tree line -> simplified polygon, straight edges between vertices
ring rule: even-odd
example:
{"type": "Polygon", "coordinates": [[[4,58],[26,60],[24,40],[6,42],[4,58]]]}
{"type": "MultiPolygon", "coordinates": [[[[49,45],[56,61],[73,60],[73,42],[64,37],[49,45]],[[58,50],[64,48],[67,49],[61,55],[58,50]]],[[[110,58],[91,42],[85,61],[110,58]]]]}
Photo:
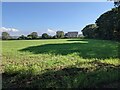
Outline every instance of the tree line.
{"type": "MultiPolygon", "coordinates": [[[[17,38],[17,40],[25,40],[38,39],[51,39],[64,38],[68,38],[66,37],[65,36],[63,31],[58,31],[57,30],[56,35],[52,36],[47,34],[48,33],[43,33],[42,36],[38,36],[38,33],[36,32],[31,32],[33,33],[26,35],[28,36],[22,35],[17,38]]],[[[9,36],[11,35],[7,32],[2,32],[2,40],[11,40],[16,39],[11,37],[13,36],[9,36]]]]}
{"type": "Polygon", "coordinates": [[[114,2],[115,8],[111,9],[113,10],[108,11],[103,14],[96,20],[95,24],[92,24],[88,25],[84,28],[83,28],[82,32],[85,37],[88,38],[102,39],[109,40],[115,40],[120,41],[120,1],[118,2],[114,2]]]}

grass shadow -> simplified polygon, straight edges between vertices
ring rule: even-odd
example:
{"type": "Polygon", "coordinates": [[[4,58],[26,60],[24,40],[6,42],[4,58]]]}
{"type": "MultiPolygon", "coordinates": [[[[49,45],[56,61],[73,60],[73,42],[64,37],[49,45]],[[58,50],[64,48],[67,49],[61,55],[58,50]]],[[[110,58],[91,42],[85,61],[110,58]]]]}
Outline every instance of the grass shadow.
{"type": "MultiPolygon", "coordinates": [[[[34,75],[29,69],[25,71],[25,70],[18,71],[17,74],[13,74],[15,75],[11,77],[10,75],[8,76],[7,74],[9,73],[4,73],[3,76],[3,88],[91,88],[92,87],[96,88],[103,87],[103,88],[107,86],[107,87],[120,88],[120,85],[114,86],[109,86],[109,84],[116,82],[118,84],[120,84],[120,75],[119,77],[120,72],[120,68],[112,65],[107,65],[99,62],[95,62],[92,64],[96,63],[97,64],[101,64],[100,68],[102,69],[97,69],[93,71],[91,71],[89,67],[89,69],[83,68],[79,68],[74,66],[70,66],[63,68],[58,69],[60,70],[52,69],[47,69],[45,70],[47,71],[42,74],[34,75]],[[22,74],[20,73],[23,72],[22,74]]],[[[98,66],[97,68],[99,68],[98,66]]]]}
{"type": "Polygon", "coordinates": [[[107,43],[103,42],[104,43],[103,45],[101,40],[101,42],[87,41],[84,41],[80,42],[66,43],[52,44],[48,44],[35,46],[31,46],[20,50],[18,51],[25,52],[30,52],[34,54],[47,54],[62,55],[66,55],[75,53],[81,57],[86,59],[86,58],[90,59],[91,58],[103,59],[110,58],[118,58],[118,50],[117,46],[116,46],[111,43],[107,43]]]}

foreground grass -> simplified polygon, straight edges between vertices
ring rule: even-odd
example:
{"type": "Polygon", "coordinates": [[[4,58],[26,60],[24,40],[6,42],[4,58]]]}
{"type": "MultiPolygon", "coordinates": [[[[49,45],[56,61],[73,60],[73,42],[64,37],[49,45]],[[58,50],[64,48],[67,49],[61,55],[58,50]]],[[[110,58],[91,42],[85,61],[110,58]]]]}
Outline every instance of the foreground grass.
{"type": "Polygon", "coordinates": [[[57,40],[59,39],[53,40],[41,40],[15,41],[3,41],[2,44],[3,48],[2,53],[3,57],[2,58],[2,62],[3,84],[3,88],[12,88],[10,87],[16,88],[20,87],[37,88],[48,88],[52,87],[59,88],[61,87],[66,88],[73,88],[92,87],[119,87],[120,78],[119,73],[120,75],[119,51],[118,53],[119,47],[119,43],[110,41],[98,40],[76,39],[63,39],[57,40]],[[111,85],[112,82],[112,86],[111,85]]]}

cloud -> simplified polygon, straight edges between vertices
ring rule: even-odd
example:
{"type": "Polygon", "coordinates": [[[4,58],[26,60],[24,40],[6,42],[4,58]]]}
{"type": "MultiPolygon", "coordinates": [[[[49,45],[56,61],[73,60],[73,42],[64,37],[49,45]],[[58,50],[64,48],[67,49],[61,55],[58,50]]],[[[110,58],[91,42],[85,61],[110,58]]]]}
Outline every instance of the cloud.
{"type": "Polygon", "coordinates": [[[13,28],[9,28],[1,27],[0,30],[0,32],[18,32],[20,30],[13,28]]]}
{"type": "Polygon", "coordinates": [[[55,35],[56,33],[56,31],[51,29],[49,29],[48,28],[47,33],[51,35],[55,35]]]}

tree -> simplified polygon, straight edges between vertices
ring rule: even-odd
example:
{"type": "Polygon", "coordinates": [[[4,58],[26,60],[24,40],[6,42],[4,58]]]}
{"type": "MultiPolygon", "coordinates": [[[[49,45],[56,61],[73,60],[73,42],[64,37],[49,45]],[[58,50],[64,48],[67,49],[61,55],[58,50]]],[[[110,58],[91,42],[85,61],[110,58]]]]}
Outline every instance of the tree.
{"type": "Polygon", "coordinates": [[[56,34],[57,38],[64,38],[64,32],[62,31],[57,31],[56,34]]]}
{"type": "Polygon", "coordinates": [[[49,37],[49,35],[47,33],[43,33],[42,35],[42,39],[48,39],[49,37]]]}
{"type": "Polygon", "coordinates": [[[85,37],[88,38],[95,38],[97,36],[96,31],[97,27],[96,24],[90,24],[88,25],[84,28],[83,28],[82,32],[85,37]]]}
{"type": "Polygon", "coordinates": [[[2,32],[2,40],[7,40],[12,38],[10,36],[9,33],[5,32],[2,32]]]}
{"type": "Polygon", "coordinates": [[[32,36],[33,35],[27,35],[27,39],[33,39],[32,36]]]}
{"type": "Polygon", "coordinates": [[[33,39],[37,39],[38,37],[38,36],[37,32],[32,32],[31,34],[33,39]]]}
{"type": "Polygon", "coordinates": [[[56,39],[57,39],[57,36],[55,35],[51,38],[56,39]]]}
{"type": "Polygon", "coordinates": [[[120,5],[120,1],[115,1],[114,4],[115,7],[119,7],[120,5]]]}
{"type": "Polygon", "coordinates": [[[120,7],[116,7],[116,8],[111,9],[113,10],[108,11],[100,16],[96,21],[96,23],[98,27],[97,32],[98,36],[100,39],[115,40],[119,40],[120,38],[120,7]]]}
{"type": "Polygon", "coordinates": [[[17,39],[22,40],[23,40],[27,39],[27,37],[23,35],[22,35],[17,39]]]}
{"type": "Polygon", "coordinates": [[[29,40],[30,39],[37,39],[38,37],[38,36],[37,32],[33,32],[27,36],[29,40]]]}

